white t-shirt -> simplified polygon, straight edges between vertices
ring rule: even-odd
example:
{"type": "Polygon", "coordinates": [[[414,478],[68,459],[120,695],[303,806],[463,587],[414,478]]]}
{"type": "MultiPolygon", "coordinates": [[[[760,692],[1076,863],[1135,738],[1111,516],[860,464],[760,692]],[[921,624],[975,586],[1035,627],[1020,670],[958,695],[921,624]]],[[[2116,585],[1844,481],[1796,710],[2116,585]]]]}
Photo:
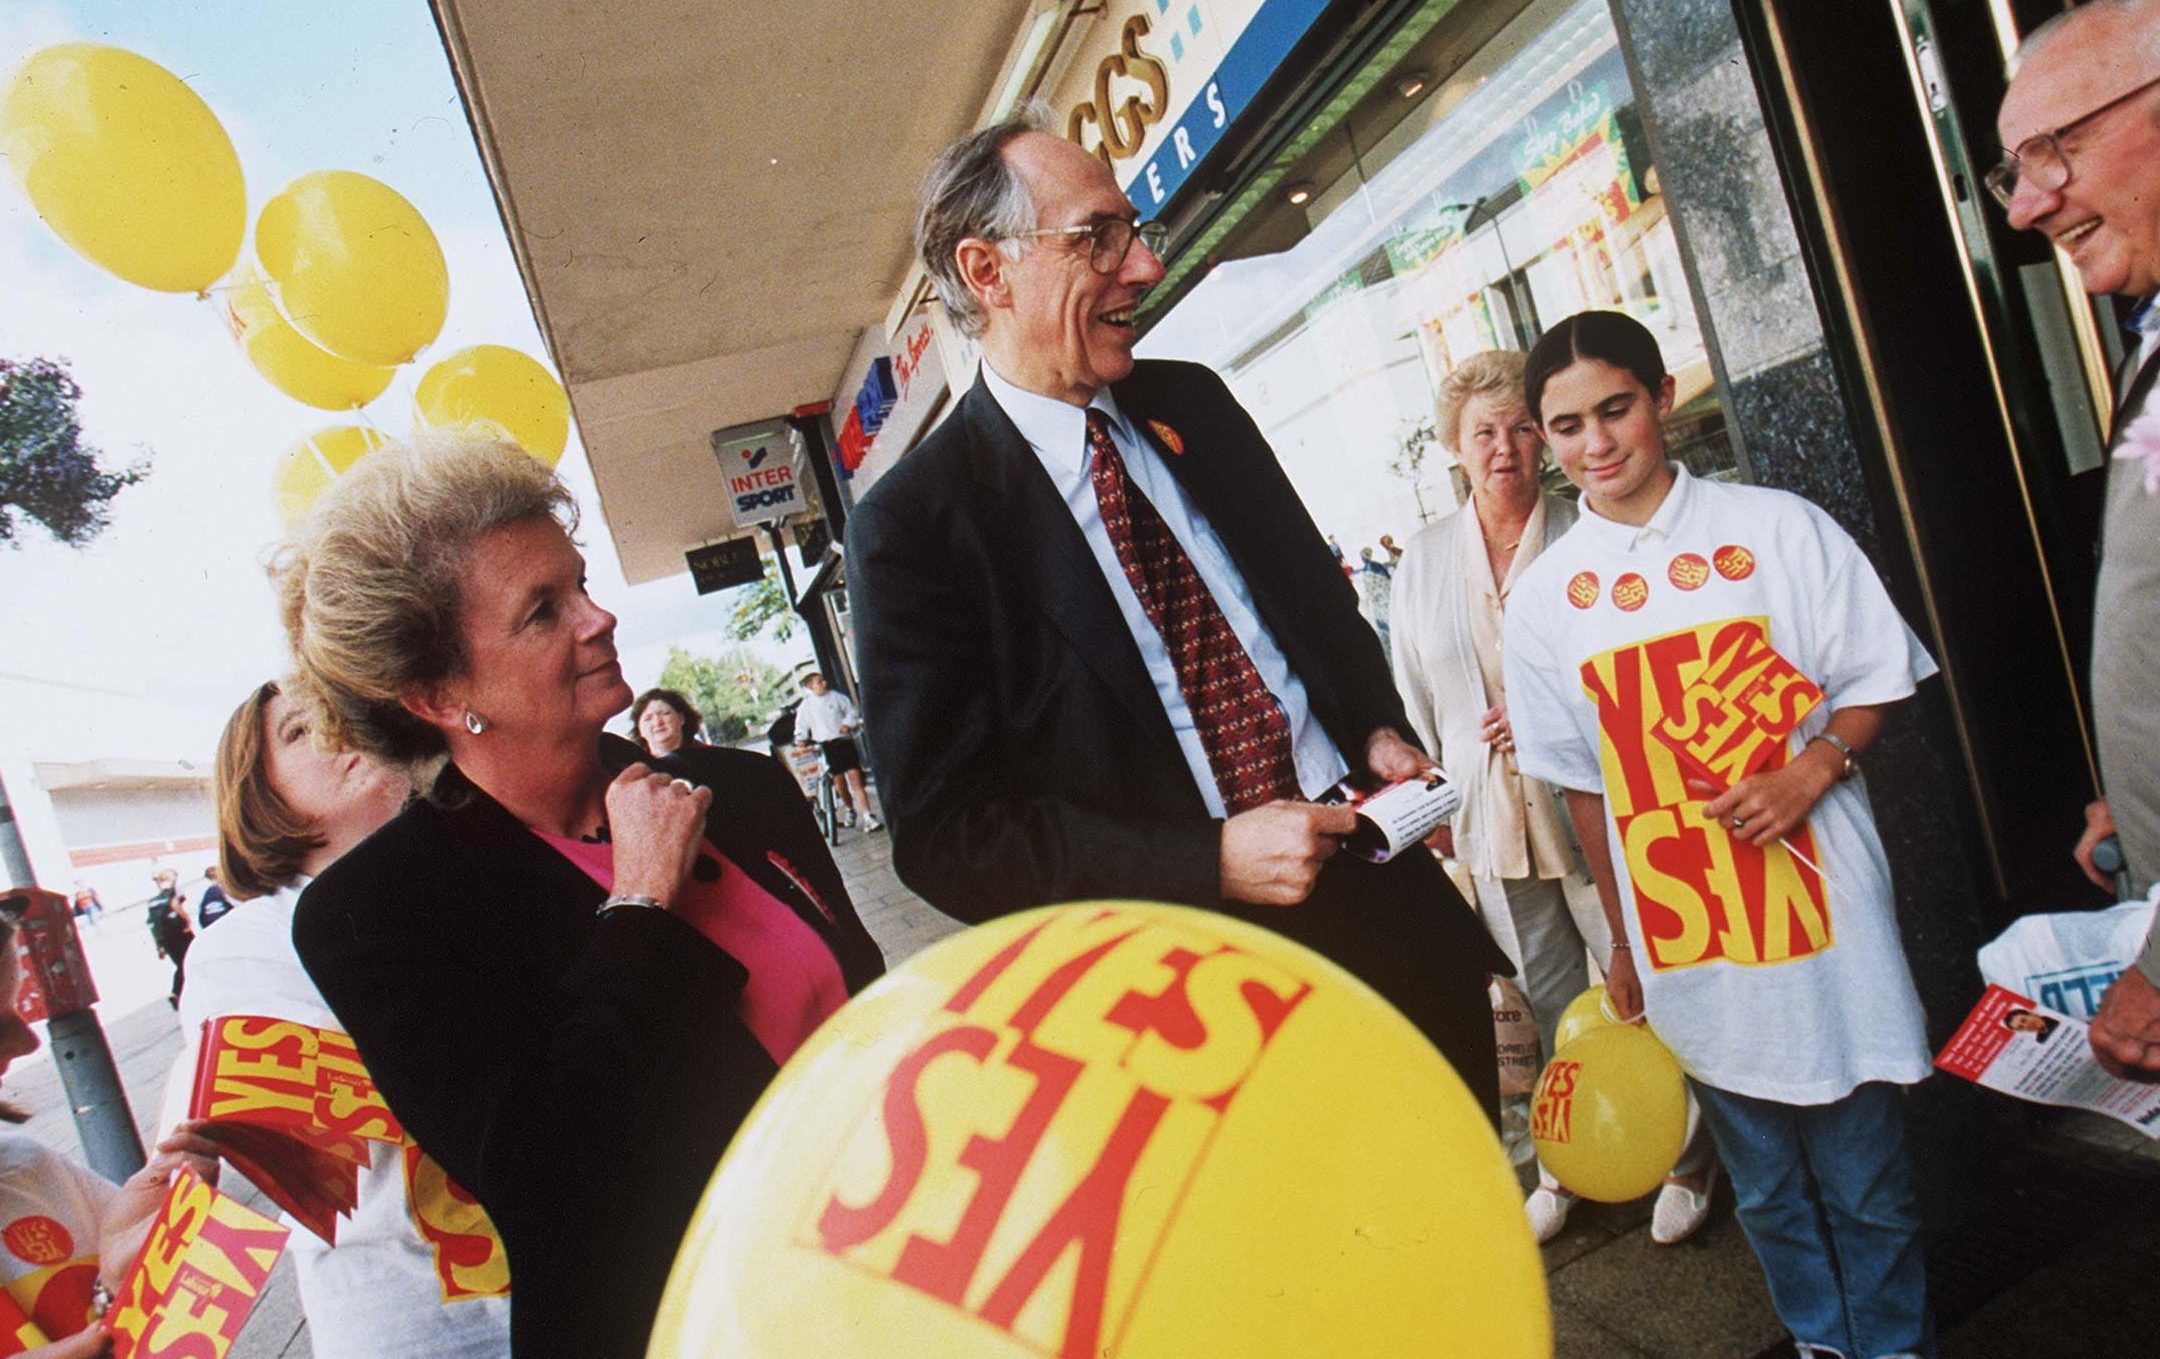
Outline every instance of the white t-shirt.
{"type": "MultiPolygon", "coordinates": [[[[398,1146],[380,1142],[359,1181],[357,1210],[339,1223],[335,1249],[292,1221],[289,1246],[316,1359],[482,1359],[509,1354],[509,1296],[477,1296],[508,1281],[499,1239],[477,1270],[451,1267],[460,1295],[449,1301],[436,1245],[421,1233],[409,1205],[406,1153],[398,1146]]],[[[179,1014],[185,1043],[168,1085],[163,1120],[168,1128],[185,1117],[205,1020],[229,1014],[254,1014],[343,1031],[303,968],[290,940],[294,911],[303,882],[240,904],[200,935],[191,949],[179,1014]]],[[[473,1248],[471,1209],[450,1197],[439,1167],[414,1155],[424,1216],[457,1239],[451,1253],[473,1248]]]]}
{"type": "Polygon", "coordinates": [[[1511,596],[1504,642],[1511,720],[1524,774],[1602,796],[1620,899],[1651,1026],[1693,1076],[1717,1088],[1793,1104],[1826,1104],[1868,1081],[1916,1083],[1930,1070],[1922,1016],[1897,933],[1887,861],[1860,781],[1837,782],[1787,841],[1824,870],[1820,878],[1782,844],[1758,851],[1700,815],[1705,797],[1686,788],[1682,748],[1737,782],[1730,756],[1763,728],[1735,715],[1750,712],[1786,736],[1757,743],[1770,768],[1795,755],[1839,707],[1901,700],[1936,669],[1852,540],[1818,507],[1783,491],[1698,481],[1676,465],[1677,482],[1651,522],[1638,530],[1589,511],[1526,571],[1511,596]],[[1790,726],[1811,680],[1823,700],[1790,726]]]}
{"type": "Polygon", "coordinates": [[[857,719],[856,708],[848,696],[836,690],[829,689],[823,695],[805,693],[797,711],[797,738],[823,742],[837,739],[846,734],[857,719]]]}
{"type": "Polygon", "coordinates": [[[0,1280],[25,1316],[37,1324],[48,1340],[59,1341],[89,1325],[102,1219],[118,1190],[94,1173],[21,1133],[0,1134],[0,1280]]]}

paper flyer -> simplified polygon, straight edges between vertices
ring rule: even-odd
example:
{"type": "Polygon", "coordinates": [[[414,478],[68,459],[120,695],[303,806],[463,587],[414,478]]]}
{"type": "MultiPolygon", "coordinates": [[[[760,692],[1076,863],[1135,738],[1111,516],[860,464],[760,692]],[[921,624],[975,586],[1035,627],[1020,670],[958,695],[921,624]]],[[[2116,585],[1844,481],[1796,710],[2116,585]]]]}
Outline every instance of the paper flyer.
{"type": "Polygon", "coordinates": [[[190,1172],[183,1172],[176,1180],[107,1319],[112,1329],[114,1359],[224,1359],[239,1335],[289,1237],[286,1229],[217,1191],[190,1172]]]}
{"type": "Polygon", "coordinates": [[[2001,986],[1989,985],[1978,1004],[1936,1058],[1935,1064],[1946,1072],[2026,1101],[2095,1111],[2121,1121],[2149,1137],[2160,1139],[2160,1086],[2120,1080],[2108,1075],[2091,1052],[2085,1023],[2053,1011],[2001,986]]]}
{"type": "Polygon", "coordinates": [[[252,1015],[225,1015],[205,1022],[189,1116],[210,1121],[226,1158],[282,1208],[327,1243],[335,1244],[336,1218],[356,1208],[359,1172],[369,1164],[374,1141],[403,1142],[403,1131],[375,1089],[347,1035],[301,1023],[252,1015]]]}
{"type": "Polygon", "coordinates": [[[1347,778],[1321,797],[1320,802],[1351,806],[1359,815],[1358,827],[1342,841],[1344,851],[1376,863],[1385,863],[1408,847],[1419,844],[1452,815],[1460,805],[1460,792],[1439,768],[1432,768],[1415,777],[1388,784],[1370,792],[1359,789],[1347,778]]]}

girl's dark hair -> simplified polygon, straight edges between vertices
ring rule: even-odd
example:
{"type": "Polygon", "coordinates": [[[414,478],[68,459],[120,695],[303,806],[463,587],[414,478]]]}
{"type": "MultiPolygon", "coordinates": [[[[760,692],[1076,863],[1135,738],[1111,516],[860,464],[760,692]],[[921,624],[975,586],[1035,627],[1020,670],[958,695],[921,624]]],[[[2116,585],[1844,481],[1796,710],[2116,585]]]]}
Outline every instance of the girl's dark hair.
{"type": "Polygon", "coordinates": [[[1543,425],[1542,404],[1543,390],[1553,375],[1581,360],[1598,360],[1631,373],[1654,395],[1668,375],[1659,346],[1651,333],[1637,321],[1621,312],[1594,310],[1570,315],[1545,332],[1531,349],[1524,374],[1525,401],[1534,420],[1543,425]]]}

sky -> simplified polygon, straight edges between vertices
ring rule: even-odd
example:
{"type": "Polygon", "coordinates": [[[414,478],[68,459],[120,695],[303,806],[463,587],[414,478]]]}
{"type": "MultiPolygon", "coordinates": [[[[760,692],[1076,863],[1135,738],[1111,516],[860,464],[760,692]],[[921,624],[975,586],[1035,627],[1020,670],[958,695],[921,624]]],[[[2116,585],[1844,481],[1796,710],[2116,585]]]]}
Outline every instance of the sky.
{"type": "MultiPolygon", "coordinates": [[[[207,753],[227,713],[256,684],[286,667],[263,564],[281,529],[268,497],[273,463],[288,446],[316,429],[350,420],[285,398],[249,367],[209,301],[127,285],[71,252],[45,227],[11,176],[0,176],[0,356],[66,358],[83,390],[83,436],[114,466],[148,456],[152,475],[114,501],[111,527],[85,550],[59,547],[32,521],[19,522],[17,549],[0,548],[0,706],[0,744],[43,759],[207,753]],[[60,722],[23,709],[49,701],[70,714],[60,722]],[[162,750],[140,749],[151,712],[162,750]],[[98,696],[85,704],[55,697],[81,686],[98,696]]],[[[381,179],[410,199],[441,240],[451,279],[449,317],[441,335],[366,413],[393,437],[410,429],[410,392],[431,358],[477,342],[508,344],[548,362],[426,0],[327,5],[301,0],[221,0],[216,4],[143,4],[136,0],[7,0],[0,4],[0,82],[31,53],[56,42],[97,40],[141,54],[183,77],[223,121],[246,176],[250,218],[294,177],[320,169],[353,169],[381,179]]],[[[697,597],[686,575],[632,589],[623,580],[602,521],[598,497],[575,433],[558,469],[581,501],[592,594],[621,618],[617,638],[632,685],[654,683],[671,642],[711,654],[731,645],[717,630],[730,612],[728,596],[697,597]]],[[[809,654],[800,641],[774,659],[809,654]]]]}

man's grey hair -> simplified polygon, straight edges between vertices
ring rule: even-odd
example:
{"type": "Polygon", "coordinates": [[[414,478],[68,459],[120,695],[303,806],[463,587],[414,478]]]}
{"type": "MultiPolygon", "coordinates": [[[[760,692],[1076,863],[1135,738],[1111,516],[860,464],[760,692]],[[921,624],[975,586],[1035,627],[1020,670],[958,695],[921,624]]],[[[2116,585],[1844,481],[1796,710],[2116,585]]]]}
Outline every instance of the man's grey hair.
{"type": "Polygon", "coordinates": [[[986,327],[986,314],[960,274],[955,252],[961,242],[972,237],[994,242],[1010,257],[1017,258],[1024,244],[1016,236],[1037,226],[1038,210],[1022,177],[1003,159],[1004,148],[1023,133],[1052,131],[1054,114],[1040,99],[1027,102],[1006,118],[956,141],[935,159],[925,177],[915,233],[917,253],[945,309],[963,335],[978,338],[986,327]]]}
{"type": "Polygon", "coordinates": [[[2021,40],[2013,59],[2013,69],[2020,68],[2042,48],[2067,34],[2081,30],[2085,25],[2102,18],[2147,20],[2138,25],[2142,55],[2152,61],[2160,61],[2160,0],[2088,0],[2049,18],[2021,40]]]}

